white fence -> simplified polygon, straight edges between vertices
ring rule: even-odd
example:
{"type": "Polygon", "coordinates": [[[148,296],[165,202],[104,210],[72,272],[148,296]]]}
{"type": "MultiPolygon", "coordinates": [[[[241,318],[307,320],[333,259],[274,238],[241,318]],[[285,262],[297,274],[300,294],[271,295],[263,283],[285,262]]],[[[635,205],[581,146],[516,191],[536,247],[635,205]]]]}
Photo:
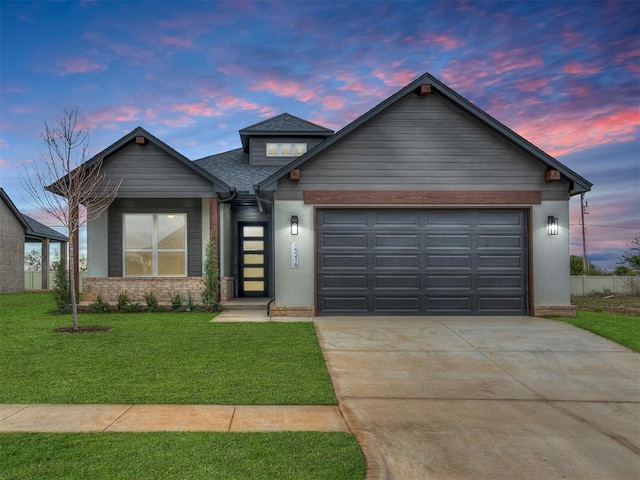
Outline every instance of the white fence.
{"type": "Polygon", "coordinates": [[[587,276],[571,275],[571,294],[579,296],[586,295],[593,293],[607,293],[630,294],[638,294],[640,291],[640,277],[636,276],[587,276]]]}
{"type": "MultiPolygon", "coordinates": [[[[43,272],[37,271],[28,271],[24,272],[25,284],[25,291],[36,290],[41,290],[42,286],[42,276],[43,272]]],[[[48,272],[49,276],[49,288],[52,289],[55,277],[55,276],[53,271],[48,272]]],[[[82,292],[82,280],[87,276],[87,272],[82,271],[84,272],[80,272],[80,292],[82,292]]]]}

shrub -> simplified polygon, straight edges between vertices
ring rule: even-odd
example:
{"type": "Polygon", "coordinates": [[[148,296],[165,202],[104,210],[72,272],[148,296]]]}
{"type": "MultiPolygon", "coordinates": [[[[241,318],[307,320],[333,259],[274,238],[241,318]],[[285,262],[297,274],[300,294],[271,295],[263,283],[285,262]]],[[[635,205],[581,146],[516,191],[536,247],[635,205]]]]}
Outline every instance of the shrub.
{"type": "Polygon", "coordinates": [[[148,310],[154,312],[159,310],[158,300],[153,292],[148,292],[150,293],[145,294],[145,299],[147,307],[148,310]]]}
{"type": "Polygon", "coordinates": [[[91,303],[90,308],[92,312],[97,313],[105,313],[109,311],[110,307],[109,303],[105,302],[100,295],[97,295],[95,301],[91,303]]]}
{"type": "Polygon", "coordinates": [[[191,291],[189,291],[187,296],[186,303],[186,311],[190,312],[195,311],[197,310],[199,306],[198,305],[191,291]]]}
{"type": "Polygon", "coordinates": [[[117,307],[118,311],[125,312],[137,312],[142,310],[142,306],[138,303],[132,303],[127,293],[128,292],[123,292],[118,295],[117,300],[117,307]]]}
{"type": "Polygon", "coordinates": [[[55,270],[53,293],[57,307],[57,311],[61,313],[67,313],[71,312],[71,297],[69,277],[66,262],[60,261],[55,270]]]}
{"type": "Polygon", "coordinates": [[[179,310],[182,306],[184,302],[183,296],[178,292],[177,291],[170,295],[170,300],[172,307],[173,310],[179,310]]]}
{"type": "Polygon", "coordinates": [[[217,246],[215,242],[211,241],[207,243],[205,254],[204,275],[204,290],[201,295],[204,308],[213,311],[217,311],[219,304],[219,272],[217,250],[217,246]]]}

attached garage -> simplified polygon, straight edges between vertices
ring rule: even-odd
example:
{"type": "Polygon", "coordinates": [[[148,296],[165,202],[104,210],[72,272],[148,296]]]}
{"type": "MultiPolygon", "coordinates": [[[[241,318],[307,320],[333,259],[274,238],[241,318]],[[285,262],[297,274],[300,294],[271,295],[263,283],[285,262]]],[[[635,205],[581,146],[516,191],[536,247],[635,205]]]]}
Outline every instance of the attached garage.
{"type": "Polygon", "coordinates": [[[317,315],[404,314],[440,315],[489,314],[519,315],[528,313],[528,287],[527,211],[523,209],[318,209],[316,214],[317,315]]]}

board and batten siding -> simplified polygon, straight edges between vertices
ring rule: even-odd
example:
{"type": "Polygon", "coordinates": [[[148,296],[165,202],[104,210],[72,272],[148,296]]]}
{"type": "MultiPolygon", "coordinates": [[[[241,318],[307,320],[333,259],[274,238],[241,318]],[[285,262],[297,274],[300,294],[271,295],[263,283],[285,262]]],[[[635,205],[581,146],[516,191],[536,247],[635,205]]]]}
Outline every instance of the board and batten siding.
{"type": "Polygon", "coordinates": [[[186,196],[193,197],[215,197],[214,187],[212,183],[184,164],[150,142],[141,145],[131,142],[104,160],[103,170],[112,182],[122,181],[118,194],[119,198],[182,198],[186,196]]]}
{"type": "Polygon", "coordinates": [[[543,199],[569,199],[565,181],[548,182],[544,180],[545,166],[475,119],[436,94],[422,97],[412,93],[301,166],[301,179],[294,183],[286,177],[279,181],[277,197],[281,199],[301,199],[303,190],[393,190],[397,191],[490,190],[538,190],[543,192],[543,199]]]}
{"type": "Polygon", "coordinates": [[[322,138],[312,137],[293,136],[287,137],[281,137],[275,136],[273,137],[254,137],[250,138],[250,164],[253,166],[284,166],[298,157],[292,156],[282,157],[266,155],[266,143],[307,143],[307,150],[310,150],[322,141],[322,138]]]}
{"type": "Polygon", "coordinates": [[[108,277],[123,277],[123,213],[187,213],[187,276],[192,277],[202,276],[202,210],[200,198],[190,199],[122,199],[118,198],[110,207],[108,213],[108,277]]]}

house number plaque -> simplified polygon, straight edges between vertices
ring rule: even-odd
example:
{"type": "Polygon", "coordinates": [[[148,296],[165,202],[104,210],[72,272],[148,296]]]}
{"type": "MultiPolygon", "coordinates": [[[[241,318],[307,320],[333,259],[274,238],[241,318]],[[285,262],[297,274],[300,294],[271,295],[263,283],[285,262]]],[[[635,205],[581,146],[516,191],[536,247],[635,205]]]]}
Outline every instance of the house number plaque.
{"type": "Polygon", "coordinates": [[[298,242],[291,242],[290,249],[290,263],[291,269],[298,269],[299,261],[299,246],[298,242]]]}

